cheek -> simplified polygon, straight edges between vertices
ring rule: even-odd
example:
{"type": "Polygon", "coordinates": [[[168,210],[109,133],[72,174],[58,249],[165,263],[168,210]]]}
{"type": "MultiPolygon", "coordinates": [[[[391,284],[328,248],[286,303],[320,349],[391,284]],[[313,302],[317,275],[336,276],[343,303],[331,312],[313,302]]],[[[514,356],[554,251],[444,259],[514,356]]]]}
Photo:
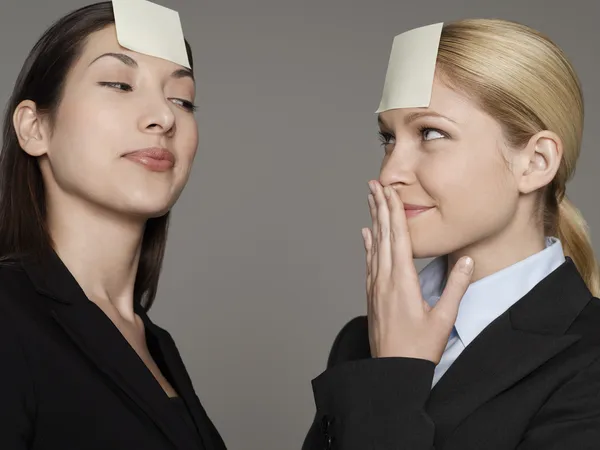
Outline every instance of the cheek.
{"type": "Polygon", "coordinates": [[[195,156],[197,150],[199,139],[199,135],[196,120],[187,118],[186,120],[180,120],[178,126],[176,138],[174,143],[176,152],[181,159],[191,164],[195,156]]]}
{"type": "Polygon", "coordinates": [[[108,150],[114,150],[114,142],[127,142],[124,138],[131,134],[131,114],[125,104],[118,108],[92,97],[73,101],[61,108],[60,116],[57,122],[61,124],[61,134],[64,140],[71,147],[83,150],[87,148],[93,149],[104,148],[104,154],[108,150]]]}
{"type": "Polygon", "coordinates": [[[415,258],[427,258],[451,253],[500,232],[509,225],[516,211],[518,199],[502,167],[487,167],[481,164],[466,163],[460,167],[461,172],[447,167],[422,180],[422,186],[432,198],[437,208],[419,218],[411,219],[409,225],[415,258]]]}
{"type": "Polygon", "coordinates": [[[505,168],[496,164],[492,165],[481,162],[477,164],[469,164],[461,174],[448,181],[440,195],[439,213],[440,236],[444,236],[447,242],[461,247],[465,247],[502,232],[512,221],[515,215],[518,204],[518,193],[511,184],[505,168]]]}
{"type": "Polygon", "coordinates": [[[512,198],[516,191],[510,180],[508,170],[497,157],[487,157],[483,154],[476,155],[470,154],[456,155],[453,157],[432,159],[422,166],[427,170],[422,170],[419,176],[422,186],[425,190],[434,200],[442,212],[446,210],[465,211],[485,207],[490,208],[494,203],[501,202],[506,198],[512,198]]]}
{"type": "Polygon", "coordinates": [[[481,227],[486,228],[500,226],[512,217],[517,204],[518,192],[508,175],[507,168],[500,162],[490,159],[484,160],[480,158],[466,158],[462,160],[456,158],[452,161],[447,161],[442,164],[432,164],[426,174],[421,175],[421,184],[437,206],[437,214],[445,227],[456,228],[466,231],[470,229],[481,227]]]}
{"type": "Polygon", "coordinates": [[[85,172],[90,165],[96,166],[102,163],[102,153],[100,149],[105,148],[106,141],[111,135],[106,133],[102,133],[96,126],[92,125],[94,122],[85,120],[85,117],[80,116],[69,120],[63,121],[60,129],[55,129],[49,148],[49,158],[55,168],[59,170],[63,167],[85,172]]]}
{"type": "Polygon", "coordinates": [[[59,184],[71,188],[77,185],[84,185],[90,187],[102,183],[102,178],[96,175],[111,170],[111,164],[123,149],[119,147],[126,141],[128,125],[122,112],[99,107],[98,103],[92,105],[93,102],[72,102],[62,106],[56,121],[57,126],[53,131],[48,149],[48,153],[52,174],[59,184]]]}
{"type": "Polygon", "coordinates": [[[465,195],[468,195],[471,190],[471,186],[475,184],[480,184],[480,171],[477,170],[477,165],[472,163],[469,158],[459,157],[454,157],[443,155],[433,155],[421,161],[419,165],[419,171],[417,175],[420,183],[423,188],[432,199],[439,209],[446,209],[451,203],[454,208],[456,201],[465,195]]]}

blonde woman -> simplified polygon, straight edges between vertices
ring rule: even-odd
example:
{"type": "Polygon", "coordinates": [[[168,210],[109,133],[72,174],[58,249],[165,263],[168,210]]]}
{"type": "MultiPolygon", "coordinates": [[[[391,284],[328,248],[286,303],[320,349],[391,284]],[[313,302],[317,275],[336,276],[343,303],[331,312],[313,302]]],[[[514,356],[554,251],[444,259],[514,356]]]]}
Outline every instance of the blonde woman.
{"type": "Polygon", "coordinates": [[[583,123],[583,99],[577,76],[564,54],[552,41],[528,27],[502,20],[467,20],[446,24],[442,32],[430,107],[387,110],[378,116],[384,155],[379,180],[370,182],[369,202],[373,227],[362,230],[366,249],[368,316],[351,320],[336,337],[325,372],[312,381],[317,412],[303,448],[349,450],[503,450],[600,449],[600,325],[599,274],[583,218],[564,193],[579,156],[583,123]],[[417,274],[412,258],[435,257],[425,269],[417,274]]]}

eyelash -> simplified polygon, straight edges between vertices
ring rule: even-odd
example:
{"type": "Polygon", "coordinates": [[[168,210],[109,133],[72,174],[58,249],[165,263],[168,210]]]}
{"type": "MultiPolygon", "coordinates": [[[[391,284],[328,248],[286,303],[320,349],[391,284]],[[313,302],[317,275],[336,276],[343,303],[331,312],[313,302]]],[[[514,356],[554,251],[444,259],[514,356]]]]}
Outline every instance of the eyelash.
{"type": "MultiPolygon", "coordinates": [[[[388,146],[395,137],[391,133],[380,130],[378,133],[379,139],[382,146],[388,146]]],[[[439,129],[427,126],[422,126],[418,128],[418,132],[421,137],[423,137],[423,134],[427,131],[434,131],[438,133],[445,138],[449,138],[448,134],[439,129]]],[[[425,139],[422,140],[426,141],[425,139]]],[[[436,140],[438,139],[433,139],[436,140]]]]}
{"type": "MultiPolygon", "coordinates": [[[[101,86],[113,88],[126,92],[130,92],[133,91],[133,87],[127,83],[117,82],[99,82],[98,84],[101,86]]],[[[173,100],[177,101],[179,105],[185,109],[190,112],[195,112],[198,107],[191,102],[187,100],[178,98],[170,98],[169,100],[173,101],[173,100]]]]}
{"type": "Polygon", "coordinates": [[[390,141],[395,137],[391,134],[380,130],[378,133],[378,137],[381,144],[381,145],[385,147],[391,143],[390,141]]]}

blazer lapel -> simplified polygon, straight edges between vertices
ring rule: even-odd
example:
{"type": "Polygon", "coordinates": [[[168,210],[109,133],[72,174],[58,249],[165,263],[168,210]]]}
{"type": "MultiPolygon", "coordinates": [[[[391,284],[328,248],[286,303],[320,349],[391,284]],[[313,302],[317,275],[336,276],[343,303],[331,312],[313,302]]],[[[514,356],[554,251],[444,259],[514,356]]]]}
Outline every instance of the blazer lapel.
{"type": "Polygon", "coordinates": [[[571,259],[567,258],[566,262],[542,281],[531,291],[485,329],[460,355],[432,390],[427,406],[428,411],[436,425],[436,448],[441,445],[456,427],[470,414],[481,405],[518,382],[553,357],[579,340],[580,336],[566,333],[570,325],[592,297],[571,259]]]}
{"type": "Polygon", "coordinates": [[[213,429],[212,423],[200,402],[196,394],[191,380],[178,350],[170,335],[152,322],[144,311],[140,309],[138,313],[144,321],[147,331],[151,333],[155,337],[160,348],[160,351],[178,393],[186,405],[193,419],[199,438],[206,450],[221,449],[225,448],[221,438],[217,437],[213,429]]]}
{"type": "Polygon", "coordinates": [[[182,425],[172,413],[172,407],[166,394],[136,353],[109,318],[92,302],[88,299],[68,270],[56,254],[53,252],[40,260],[27,259],[23,261],[24,268],[39,293],[54,300],[50,305],[50,313],[72,341],[106,378],[108,382],[118,389],[130,402],[141,410],[159,429],[176,449],[185,450],[195,448],[184,439],[185,433],[178,432],[182,425]]]}

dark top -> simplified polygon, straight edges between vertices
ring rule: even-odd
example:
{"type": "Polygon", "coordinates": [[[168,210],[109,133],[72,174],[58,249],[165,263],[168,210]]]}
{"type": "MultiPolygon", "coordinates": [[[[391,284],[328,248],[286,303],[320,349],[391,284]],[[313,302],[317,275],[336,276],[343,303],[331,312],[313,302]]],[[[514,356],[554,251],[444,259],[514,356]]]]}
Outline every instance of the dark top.
{"type": "Polygon", "coordinates": [[[330,353],[327,370],[312,381],[317,413],[302,450],[402,450],[597,450],[600,446],[600,301],[590,293],[572,261],[568,257],[566,262],[493,322],[465,349],[435,386],[431,388],[435,365],[431,361],[407,358],[370,358],[367,318],[361,316],[349,322],[337,336],[330,353]]]}
{"type": "Polygon", "coordinates": [[[190,433],[190,439],[194,439],[197,435],[197,431],[192,417],[186,405],[184,400],[180,397],[171,397],[170,400],[174,410],[185,424],[188,429],[190,433]]]}
{"type": "Polygon", "coordinates": [[[176,346],[169,333],[152,322],[144,310],[136,304],[136,312],[144,322],[149,350],[163,373],[179,394],[180,408],[167,395],[140,358],[108,317],[93,302],[89,301],[73,277],[56,254],[52,252],[40,260],[23,259],[10,264],[0,264],[0,384],[3,388],[0,404],[0,450],[67,450],[74,449],[97,450],[226,450],[223,441],[200,403],[176,346]]]}

